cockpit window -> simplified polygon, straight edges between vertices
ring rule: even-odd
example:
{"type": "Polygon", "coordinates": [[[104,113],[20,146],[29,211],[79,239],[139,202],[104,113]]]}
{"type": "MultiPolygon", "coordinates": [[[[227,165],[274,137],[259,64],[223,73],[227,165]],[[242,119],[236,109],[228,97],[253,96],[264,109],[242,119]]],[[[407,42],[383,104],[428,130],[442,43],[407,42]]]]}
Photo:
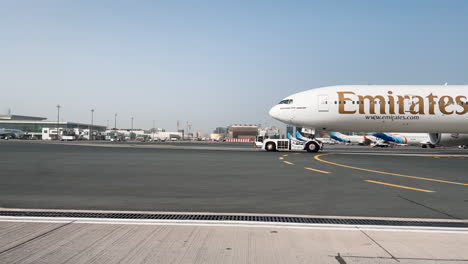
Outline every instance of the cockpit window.
{"type": "Polygon", "coordinates": [[[279,104],[292,104],[293,100],[291,99],[287,99],[280,101],[279,104]]]}

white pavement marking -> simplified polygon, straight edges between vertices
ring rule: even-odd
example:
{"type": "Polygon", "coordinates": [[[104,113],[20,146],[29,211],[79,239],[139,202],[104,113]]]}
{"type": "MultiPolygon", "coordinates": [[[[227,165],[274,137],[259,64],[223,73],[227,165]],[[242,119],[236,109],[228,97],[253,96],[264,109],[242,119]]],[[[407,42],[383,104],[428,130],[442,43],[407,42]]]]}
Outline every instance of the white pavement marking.
{"type": "Polygon", "coordinates": [[[0,216],[0,222],[25,223],[61,223],[86,224],[126,225],[160,225],[183,226],[198,226],[221,227],[242,227],[265,228],[303,229],[312,230],[338,230],[357,231],[361,230],[372,231],[395,232],[442,233],[468,234],[468,228],[433,227],[407,226],[401,226],[355,225],[333,224],[306,224],[284,223],[257,222],[241,221],[213,221],[191,220],[143,220],[129,219],[125,220],[102,218],[69,218],[63,217],[59,218],[37,217],[18,217],[0,216]]]}

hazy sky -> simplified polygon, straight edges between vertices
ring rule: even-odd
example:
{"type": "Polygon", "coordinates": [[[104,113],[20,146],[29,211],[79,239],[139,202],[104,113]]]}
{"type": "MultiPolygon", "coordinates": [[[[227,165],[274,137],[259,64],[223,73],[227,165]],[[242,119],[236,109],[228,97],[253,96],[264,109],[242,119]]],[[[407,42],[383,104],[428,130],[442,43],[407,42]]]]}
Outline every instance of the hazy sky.
{"type": "Polygon", "coordinates": [[[194,129],[208,131],[220,126],[238,123],[277,124],[267,115],[270,107],[291,93],[327,85],[346,84],[468,84],[468,1],[359,1],[190,1],[58,1],[0,1],[0,112],[6,112],[9,107],[14,114],[35,115],[56,119],[56,104],[62,104],[61,116],[68,121],[90,122],[90,109],[95,108],[95,122],[105,125],[108,119],[112,125],[114,113],[118,112],[118,127],[130,127],[130,115],[135,117],[135,127],[150,128],[154,119],[157,127],[175,129],[177,119],[183,124],[190,120],[194,129]]]}

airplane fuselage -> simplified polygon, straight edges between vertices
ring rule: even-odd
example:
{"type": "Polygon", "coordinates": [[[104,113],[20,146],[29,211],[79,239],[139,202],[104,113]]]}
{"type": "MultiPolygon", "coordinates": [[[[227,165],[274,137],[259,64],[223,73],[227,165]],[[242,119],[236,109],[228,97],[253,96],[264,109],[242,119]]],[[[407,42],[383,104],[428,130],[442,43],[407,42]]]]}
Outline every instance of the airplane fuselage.
{"type": "Polygon", "coordinates": [[[384,132],[389,131],[410,132],[445,133],[468,133],[468,85],[453,85],[447,86],[429,85],[347,85],[345,86],[333,86],[314,89],[288,96],[270,110],[270,115],[276,119],[292,125],[311,128],[318,130],[335,131],[363,131],[384,132]]]}

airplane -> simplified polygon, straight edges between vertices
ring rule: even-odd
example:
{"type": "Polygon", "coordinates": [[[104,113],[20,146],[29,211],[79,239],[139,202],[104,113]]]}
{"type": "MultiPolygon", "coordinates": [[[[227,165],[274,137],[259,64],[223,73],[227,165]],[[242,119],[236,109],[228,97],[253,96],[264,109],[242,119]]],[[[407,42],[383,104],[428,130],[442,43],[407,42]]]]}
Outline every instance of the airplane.
{"type": "MultiPolygon", "coordinates": [[[[269,111],[270,116],[282,122],[292,125],[311,129],[314,133],[324,131],[342,131],[361,132],[370,131],[377,132],[398,131],[404,133],[428,133],[431,144],[445,146],[468,145],[468,85],[341,85],[316,88],[288,96],[282,100],[269,111]]],[[[311,151],[316,152],[320,150],[320,143],[316,142],[315,146],[311,151]]]]}
{"type": "Polygon", "coordinates": [[[434,148],[435,146],[430,143],[429,135],[426,133],[373,133],[374,136],[383,140],[387,142],[390,142],[395,144],[410,145],[419,145],[423,148],[434,148]]]}
{"type": "Polygon", "coordinates": [[[5,140],[12,139],[19,139],[24,137],[25,135],[25,133],[23,131],[15,129],[2,129],[4,128],[0,129],[0,139],[7,139],[5,140]]]}
{"type": "Polygon", "coordinates": [[[330,132],[330,137],[335,140],[341,142],[348,144],[369,145],[372,143],[377,141],[377,139],[375,136],[363,135],[355,135],[353,136],[345,135],[339,132],[330,132]]]}
{"type": "MultiPolygon", "coordinates": [[[[335,144],[337,143],[335,139],[331,138],[315,138],[319,141],[324,144],[335,144]]],[[[296,131],[296,138],[301,141],[306,142],[307,142],[311,140],[311,138],[306,137],[302,135],[299,131],[296,131]]]]}

